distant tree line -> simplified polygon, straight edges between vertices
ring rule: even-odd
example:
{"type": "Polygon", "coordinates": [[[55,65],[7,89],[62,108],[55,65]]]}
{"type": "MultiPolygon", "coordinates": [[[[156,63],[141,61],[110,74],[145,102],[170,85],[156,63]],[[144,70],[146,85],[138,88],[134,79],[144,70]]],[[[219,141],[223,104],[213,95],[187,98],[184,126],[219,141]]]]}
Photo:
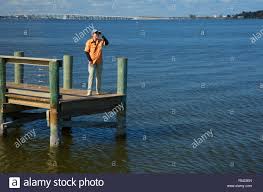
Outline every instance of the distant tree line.
{"type": "Polygon", "coordinates": [[[242,13],[234,15],[233,18],[239,18],[241,17],[247,19],[253,19],[257,18],[259,19],[263,19],[263,10],[259,10],[261,11],[251,12],[247,12],[243,11],[242,13]]]}

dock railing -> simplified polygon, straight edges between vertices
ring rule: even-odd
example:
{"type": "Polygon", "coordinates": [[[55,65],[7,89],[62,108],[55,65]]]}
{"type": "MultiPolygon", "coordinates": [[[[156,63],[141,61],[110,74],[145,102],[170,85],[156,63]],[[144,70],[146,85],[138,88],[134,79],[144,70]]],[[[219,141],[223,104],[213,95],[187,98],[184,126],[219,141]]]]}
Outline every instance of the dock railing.
{"type": "Polygon", "coordinates": [[[59,99],[60,95],[59,90],[59,67],[62,67],[62,60],[56,59],[37,58],[29,57],[24,57],[23,52],[15,52],[15,56],[8,56],[0,55],[0,122],[1,126],[0,130],[0,134],[3,134],[4,129],[3,125],[4,121],[4,109],[7,98],[13,99],[13,104],[17,104],[35,107],[50,108],[51,117],[50,122],[56,125],[56,121],[58,121],[58,116],[57,118],[59,108],[58,103],[59,105],[59,99]],[[44,66],[49,68],[49,90],[50,94],[49,98],[36,97],[17,93],[6,93],[7,88],[6,75],[7,74],[6,69],[6,64],[15,64],[14,71],[14,83],[19,84],[23,83],[24,69],[24,65],[44,66]]]}

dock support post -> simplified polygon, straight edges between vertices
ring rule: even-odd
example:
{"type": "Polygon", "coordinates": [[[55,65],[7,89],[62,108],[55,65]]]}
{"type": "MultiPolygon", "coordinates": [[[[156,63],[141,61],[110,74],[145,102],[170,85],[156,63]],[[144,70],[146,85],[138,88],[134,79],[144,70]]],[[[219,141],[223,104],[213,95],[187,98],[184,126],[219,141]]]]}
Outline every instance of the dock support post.
{"type": "Polygon", "coordinates": [[[117,94],[123,94],[122,101],[121,101],[123,105],[124,109],[123,111],[119,111],[117,114],[117,132],[116,137],[119,138],[125,138],[126,136],[126,103],[127,85],[127,65],[128,59],[123,57],[118,57],[120,58],[117,58],[118,71],[117,84],[117,94]]]}
{"type": "MultiPolygon", "coordinates": [[[[63,88],[66,89],[72,89],[73,79],[73,56],[69,55],[64,55],[63,60],[63,88]]],[[[62,133],[65,134],[69,134],[71,130],[70,131],[70,127],[62,127],[62,133]]],[[[63,120],[68,121],[72,120],[71,119],[70,115],[69,117],[63,118],[63,120]]]]}
{"type": "Polygon", "coordinates": [[[50,102],[50,146],[53,147],[58,146],[59,144],[59,122],[58,118],[59,114],[59,66],[58,62],[54,61],[50,61],[49,64],[49,76],[50,102]]]}
{"type": "Polygon", "coordinates": [[[73,65],[73,56],[68,55],[64,55],[63,60],[63,88],[66,89],[72,89],[72,79],[73,71],[72,73],[73,65]]]}
{"type": "MultiPolygon", "coordinates": [[[[20,84],[23,83],[24,69],[24,65],[19,64],[15,64],[14,69],[14,81],[16,84],[20,84]]],[[[19,57],[24,57],[24,52],[19,51],[15,51],[17,52],[14,52],[14,56],[19,57]]]]}
{"type": "Polygon", "coordinates": [[[6,100],[5,94],[6,92],[6,63],[5,59],[1,58],[0,59],[0,136],[3,136],[5,133],[4,123],[5,119],[4,114],[4,107],[6,100]]]}

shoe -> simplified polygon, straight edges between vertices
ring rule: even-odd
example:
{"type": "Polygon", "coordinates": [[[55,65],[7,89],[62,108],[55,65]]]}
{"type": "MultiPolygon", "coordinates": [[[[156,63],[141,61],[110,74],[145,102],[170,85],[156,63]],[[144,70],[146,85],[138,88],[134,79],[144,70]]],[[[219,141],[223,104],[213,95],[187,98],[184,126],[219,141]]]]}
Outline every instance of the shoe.
{"type": "Polygon", "coordinates": [[[88,89],[87,96],[91,96],[92,95],[92,91],[90,89],[89,91],[88,89]]]}
{"type": "Polygon", "coordinates": [[[97,91],[96,94],[96,95],[100,95],[101,93],[97,91]]]}

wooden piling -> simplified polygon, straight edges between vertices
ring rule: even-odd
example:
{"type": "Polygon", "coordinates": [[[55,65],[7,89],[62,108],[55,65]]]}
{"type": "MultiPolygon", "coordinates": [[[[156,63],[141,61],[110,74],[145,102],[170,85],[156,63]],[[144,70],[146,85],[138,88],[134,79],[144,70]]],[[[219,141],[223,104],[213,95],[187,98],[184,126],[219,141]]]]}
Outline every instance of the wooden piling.
{"type": "Polygon", "coordinates": [[[117,94],[121,94],[125,95],[122,98],[122,104],[124,108],[124,110],[118,112],[117,115],[117,132],[116,134],[117,138],[122,138],[126,136],[126,103],[127,85],[127,67],[128,59],[123,57],[118,57],[117,60],[118,69],[117,86],[117,94]]]}
{"type": "MultiPolygon", "coordinates": [[[[66,89],[72,89],[73,77],[72,79],[73,73],[73,56],[69,55],[64,55],[63,60],[63,88],[66,89]]],[[[62,127],[62,134],[69,135],[71,132],[71,127],[62,127]]],[[[70,121],[71,119],[70,115],[69,117],[63,118],[63,121],[70,121]]]]}
{"type": "Polygon", "coordinates": [[[73,56],[68,55],[64,55],[63,60],[63,88],[66,89],[72,89],[72,81],[73,69],[72,71],[73,67],[73,56]]]}
{"type": "MultiPolygon", "coordinates": [[[[15,64],[14,69],[14,81],[16,84],[20,84],[23,83],[24,69],[24,65],[19,64],[15,64]]],[[[24,57],[24,52],[19,51],[15,51],[17,52],[14,52],[14,56],[19,57],[24,57]]]]}
{"type": "Polygon", "coordinates": [[[5,118],[4,115],[4,105],[6,102],[6,96],[5,98],[6,90],[6,63],[5,59],[1,58],[0,59],[0,136],[4,135],[5,130],[4,125],[5,118]]]}
{"type": "Polygon", "coordinates": [[[59,122],[58,118],[59,110],[59,65],[57,61],[50,61],[49,64],[49,74],[50,94],[50,138],[50,145],[51,147],[58,146],[59,142],[59,122]]]}

